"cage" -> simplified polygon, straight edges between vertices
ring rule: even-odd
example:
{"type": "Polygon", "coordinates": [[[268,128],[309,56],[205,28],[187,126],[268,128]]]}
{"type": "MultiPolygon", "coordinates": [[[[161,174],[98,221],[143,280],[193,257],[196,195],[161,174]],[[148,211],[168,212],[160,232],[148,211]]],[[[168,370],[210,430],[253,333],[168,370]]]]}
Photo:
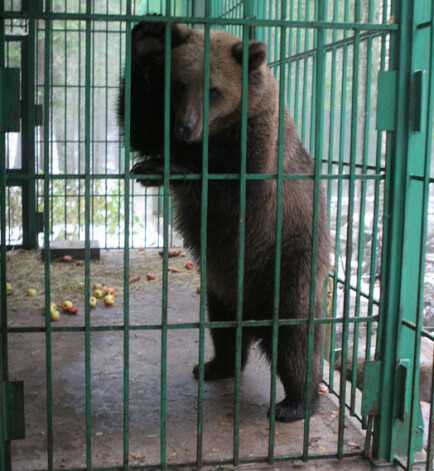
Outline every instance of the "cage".
{"type": "MultiPolygon", "coordinates": [[[[0,44],[1,362],[1,469],[156,469],[273,464],[300,461],[368,459],[378,466],[395,463],[405,469],[433,469],[432,287],[432,186],[431,167],[434,97],[434,8],[430,0],[121,0],[0,0],[0,44]],[[272,319],[244,320],[241,294],[234,321],[212,322],[206,319],[206,236],[202,237],[199,271],[186,269],[189,254],[176,227],[176,208],[172,206],[170,184],[185,177],[171,174],[167,156],[161,186],[143,188],[129,172],[135,157],[129,144],[130,120],[127,112],[123,140],[117,115],[121,77],[125,77],[125,107],[131,97],[132,27],[139,21],[164,25],[167,39],[175,22],[204,32],[204,90],[210,90],[210,31],[224,30],[240,38],[246,53],[249,39],[267,44],[268,64],[278,83],[281,127],[286,105],[304,145],[315,161],[314,172],[303,175],[284,173],[282,133],[276,154],[277,172],[259,175],[246,171],[246,141],[241,142],[242,165],[239,173],[199,173],[187,177],[202,184],[201,234],[206,234],[209,185],[236,180],[240,188],[239,252],[236,258],[238,292],[243,292],[246,185],[253,180],[270,180],[282,188],[286,181],[310,182],[313,193],[313,256],[315,260],[320,187],[327,196],[327,216],[332,242],[323,316],[314,315],[315,281],[311,289],[309,315],[303,320],[279,319],[276,308],[272,319]],[[276,421],[273,412],[282,393],[276,368],[278,330],[301,324],[309,330],[308,361],[312,362],[315,327],[324,330],[318,412],[314,415],[308,400],[303,420],[286,424],[276,421]],[[236,329],[235,378],[208,383],[204,379],[205,360],[213,352],[209,329],[236,329]],[[274,350],[270,368],[255,354],[241,374],[241,340],[248,327],[272,329],[274,350]],[[87,303],[97,283],[117,289],[115,304],[109,308],[100,301],[94,309],[87,303]],[[77,315],[60,314],[59,320],[51,317],[51,302],[60,304],[69,299],[80,308],[77,315]],[[191,368],[198,362],[199,380],[192,379],[191,368]],[[75,260],[57,261],[59,254],[75,260]],[[101,258],[92,258],[94,247],[101,258]]],[[[170,156],[170,93],[166,93],[165,155],[170,156]]],[[[243,72],[243,128],[247,128],[247,72],[243,72]]],[[[165,46],[166,92],[170,81],[170,47],[165,46]]],[[[272,272],[262,274],[278,281],[281,267],[277,261],[272,272]]],[[[204,117],[209,116],[209,101],[204,99],[204,117]]],[[[203,157],[206,162],[208,137],[204,137],[203,157]]],[[[276,213],[277,241],[282,218],[276,213]]],[[[308,367],[305,383],[308,391],[311,371],[308,367]]],[[[276,260],[281,254],[276,242],[276,260]]]]}

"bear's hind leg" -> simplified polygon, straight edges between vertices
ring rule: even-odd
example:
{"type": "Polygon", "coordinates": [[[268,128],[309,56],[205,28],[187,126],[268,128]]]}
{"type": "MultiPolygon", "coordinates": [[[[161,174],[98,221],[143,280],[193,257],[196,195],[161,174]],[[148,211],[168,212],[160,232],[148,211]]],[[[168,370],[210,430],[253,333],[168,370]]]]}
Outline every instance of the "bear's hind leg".
{"type": "MultiPolygon", "coordinates": [[[[290,422],[305,418],[306,398],[306,386],[308,331],[307,326],[281,326],[279,330],[277,365],[277,371],[285,392],[285,399],[276,404],[275,417],[277,421],[286,422],[290,422]]],[[[310,407],[310,413],[316,412],[317,407],[319,378],[320,374],[319,367],[319,355],[320,351],[317,345],[321,346],[321,337],[318,333],[321,327],[317,327],[315,334],[314,345],[312,360],[312,369],[310,395],[311,396],[310,407]]],[[[261,345],[267,357],[271,360],[272,350],[271,332],[263,338],[261,345]]]]}
{"type": "MultiPolygon", "coordinates": [[[[211,329],[211,334],[213,342],[215,355],[213,359],[205,363],[204,372],[204,380],[215,380],[235,377],[236,341],[236,328],[223,328],[215,328],[211,329]]],[[[208,303],[209,317],[210,321],[215,322],[233,321],[237,318],[235,312],[224,304],[212,293],[208,291],[208,303]]],[[[243,329],[241,347],[241,369],[243,369],[247,361],[249,347],[252,340],[249,329],[243,329]]],[[[192,371],[197,380],[199,376],[199,365],[196,365],[192,371]]]]}

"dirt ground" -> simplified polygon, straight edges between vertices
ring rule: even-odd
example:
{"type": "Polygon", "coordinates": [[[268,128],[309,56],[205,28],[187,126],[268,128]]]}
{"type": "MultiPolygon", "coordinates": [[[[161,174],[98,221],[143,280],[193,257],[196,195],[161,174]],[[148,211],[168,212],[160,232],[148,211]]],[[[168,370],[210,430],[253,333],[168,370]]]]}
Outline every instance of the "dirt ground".
{"type": "MultiPolygon", "coordinates": [[[[14,471],[47,468],[47,374],[52,376],[52,391],[54,467],[83,467],[86,461],[86,427],[85,334],[83,329],[77,332],[53,332],[51,338],[52,371],[47,370],[45,333],[41,332],[44,325],[43,306],[43,263],[34,255],[35,263],[40,265],[40,273],[23,274],[24,267],[18,257],[8,263],[8,276],[14,284],[14,295],[8,297],[8,325],[11,331],[8,341],[10,380],[24,380],[26,439],[12,442],[12,461],[14,471]],[[39,283],[37,297],[24,299],[21,292],[30,281],[39,283]],[[14,264],[20,267],[20,278],[14,280],[14,264]],[[19,327],[34,327],[32,332],[19,332],[19,327]]],[[[141,274],[141,280],[131,285],[129,312],[131,328],[129,338],[129,465],[158,464],[160,459],[161,361],[161,330],[141,330],[134,327],[161,323],[162,301],[160,271],[155,281],[148,282],[145,275],[149,267],[161,266],[161,259],[156,251],[131,251],[130,275],[141,274]]],[[[102,329],[91,333],[90,364],[91,379],[90,416],[91,457],[93,466],[119,466],[123,463],[124,351],[124,333],[122,329],[124,310],[123,295],[118,295],[114,306],[108,308],[100,301],[91,314],[91,325],[102,329]]],[[[169,463],[196,461],[198,384],[192,374],[192,368],[198,362],[199,338],[197,329],[171,329],[167,336],[167,402],[166,455],[169,463]]],[[[241,378],[240,432],[240,457],[267,456],[269,423],[267,418],[270,390],[270,372],[267,364],[255,347],[241,378]]],[[[223,380],[204,384],[203,456],[205,461],[231,460],[233,451],[234,411],[234,380],[223,380]]],[[[179,267],[181,273],[169,273],[168,308],[168,323],[198,322],[200,296],[197,292],[199,272],[185,269],[187,258],[178,257],[170,260],[170,265],[179,267]]],[[[334,394],[321,394],[319,412],[311,418],[309,449],[312,454],[335,453],[337,449],[338,404],[334,394]]],[[[304,420],[289,424],[276,423],[275,456],[302,453],[304,420]]],[[[102,260],[94,265],[91,272],[103,282],[107,279],[122,293],[123,273],[123,252],[102,252],[102,260]]],[[[344,452],[362,453],[365,435],[357,420],[347,417],[345,421],[344,452]]],[[[63,314],[53,327],[84,327],[84,307],[77,294],[79,312],[76,316],[63,314]]],[[[312,462],[310,468],[301,463],[291,465],[294,469],[350,469],[327,461],[312,462]]],[[[207,332],[205,343],[205,358],[212,358],[211,340],[207,332]]],[[[83,268],[70,263],[70,269],[53,265],[51,269],[74,270],[83,268]]],[[[368,462],[361,462],[357,469],[370,469],[368,462]]],[[[67,277],[67,271],[62,274],[66,286],[72,277],[67,277]]],[[[282,399],[282,389],[278,384],[277,400],[282,399]]],[[[266,469],[258,464],[247,469],[266,469]]],[[[58,293],[55,303],[62,302],[58,293]]],[[[279,465],[274,469],[285,469],[279,465]]]]}

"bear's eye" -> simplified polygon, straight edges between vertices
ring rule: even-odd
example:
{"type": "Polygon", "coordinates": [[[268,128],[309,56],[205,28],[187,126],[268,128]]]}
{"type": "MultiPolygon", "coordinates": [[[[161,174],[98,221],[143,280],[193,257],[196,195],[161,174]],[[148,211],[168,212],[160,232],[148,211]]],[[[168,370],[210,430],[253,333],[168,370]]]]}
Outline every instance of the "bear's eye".
{"type": "Polygon", "coordinates": [[[184,92],[186,88],[186,84],[184,82],[180,81],[175,81],[173,84],[173,91],[176,95],[180,95],[184,92]]]}
{"type": "Polygon", "coordinates": [[[210,97],[215,99],[220,97],[221,95],[221,94],[220,90],[216,87],[213,87],[209,89],[210,97]]]}

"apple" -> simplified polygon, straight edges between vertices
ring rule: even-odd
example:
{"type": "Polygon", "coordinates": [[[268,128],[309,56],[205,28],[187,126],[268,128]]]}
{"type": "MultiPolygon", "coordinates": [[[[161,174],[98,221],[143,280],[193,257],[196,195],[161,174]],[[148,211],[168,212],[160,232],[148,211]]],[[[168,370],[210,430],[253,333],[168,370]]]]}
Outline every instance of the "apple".
{"type": "Polygon", "coordinates": [[[103,288],[104,287],[100,284],[98,283],[93,285],[93,290],[102,290],[103,288]]]}
{"type": "Polygon", "coordinates": [[[56,311],[57,309],[57,305],[53,302],[51,302],[50,305],[50,312],[56,311]]]}
{"type": "Polygon", "coordinates": [[[104,303],[108,306],[110,306],[114,304],[115,300],[114,296],[110,294],[109,294],[104,297],[104,303]]]}
{"type": "Polygon", "coordinates": [[[78,312],[78,308],[77,306],[73,306],[69,309],[68,313],[69,311],[69,315],[70,314],[76,315],[78,312]]]}
{"type": "Polygon", "coordinates": [[[55,321],[59,320],[60,316],[60,315],[59,311],[55,310],[52,310],[50,313],[50,317],[52,321],[55,321]]]}
{"type": "Polygon", "coordinates": [[[95,307],[97,303],[97,299],[93,296],[90,296],[89,301],[89,303],[91,308],[95,307]]]}
{"type": "Polygon", "coordinates": [[[106,289],[106,295],[112,295],[114,298],[116,295],[116,290],[114,288],[108,287],[106,289]]]}
{"type": "Polygon", "coordinates": [[[188,261],[186,264],[186,268],[189,270],[195,269],[194,268],[194,263],[192,261],[188,261]]]}
{"type": "Polygon", "coordinates": [[[35,289],[31,288],[27,290],[27,295],[28,297],[32,297],[36,296],[37,292],[35,289]]]}
{"type": "Polygon", "coordinates": [[[197,285],[196,289],[197,293],[200,293],[201,291],[201,285],[197,285]]]}
{"type": "Polygon", "coordinates": [[[69,255],[65,255],[64,257],[63,255],[62,261],[68,263],[72,263],[73,261],[73,257],[69,255]]]}
{"type": "Polygon", "coordinates": [[[6,284],[6,291],[9,295],[12,291],[12,286],[8,281],[6,284]]]}
{"type": "Polygon", "coordinates": [[[148,280],[151,281],[156,279],[156,277],[155,273],[149,273],[146,275],[148,280]]]}
{"type": "Polygon", "coordinates": [[[68,311],[73,307],[73,303],[70,301],[64,301],[61,306],[62,310],[66,312],[70,312],[68,311]]]}
{"type": "Polygon", "coordinates": [[[94,297],[98,298],[102,298],[104,295],[103,291],[101,290],[103,289],[96,289],[93,294],[94,296],[94,297]]]}

